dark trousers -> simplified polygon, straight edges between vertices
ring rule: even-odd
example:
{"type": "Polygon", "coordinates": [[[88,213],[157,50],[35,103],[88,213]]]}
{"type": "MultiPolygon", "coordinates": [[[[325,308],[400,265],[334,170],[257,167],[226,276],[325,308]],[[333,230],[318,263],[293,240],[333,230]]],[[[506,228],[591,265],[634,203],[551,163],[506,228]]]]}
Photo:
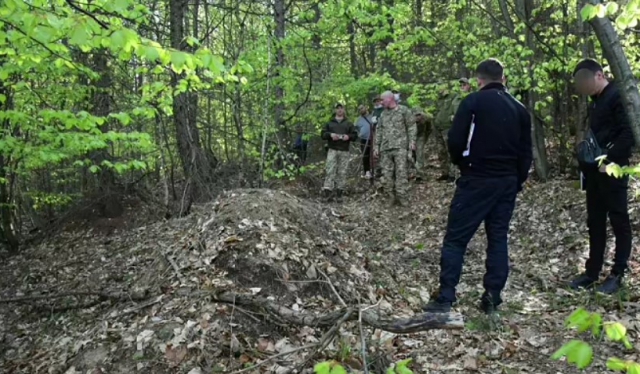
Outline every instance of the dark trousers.
{"type": "Polygon", "coordinates": [[[463,176],[457,180],[457,187],[450,208],[447,227],[441,254],[440,292],[439,299],[445,302],[456,302],[455,291],[460,279],[467,246],[480,225],[484,221],[487,238],[486,261],[486,271],[483,282],[485,290],[482,300],[498,306],[502,301],[499,295],[505,286],[509,272],[509,262],[507,240],[510,222],[514,209],[518,188],[517,177],[513,176],[490,178],[463,176]]]}
{"type": "Polygon", "coordinates": [[[361,145],[362,156],[363,164],[364,171],[365,173],[371,170],[371,141],[367,139],[360,139],[361,145]]]}
{"type": "Polygon", "coordinates": [[[631,253],[632,235],[627,203],[628,177],[618,179],[597,171],[591,171],[586,174],[587,220],[590,247],[589,258],[586,263],[586,274],[595,279],[598,278],[603,266],[607,235],[607,215],[610,221],[615,237],[615,253],[612,274],[622,276],[627,269],[627,264],[631,253]]]}

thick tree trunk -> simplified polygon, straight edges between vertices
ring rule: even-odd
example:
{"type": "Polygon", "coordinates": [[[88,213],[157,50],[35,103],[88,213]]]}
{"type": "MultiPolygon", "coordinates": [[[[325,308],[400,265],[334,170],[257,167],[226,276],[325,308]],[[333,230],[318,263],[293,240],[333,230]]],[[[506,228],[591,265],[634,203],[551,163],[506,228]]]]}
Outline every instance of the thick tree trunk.
{"type": "MultiPolygon", "coordinates": [[[[633,132],[636,144],[640,146],[640,94],[637,87],[637,83],[625,54],[618,35],[611,22],[607,17],[600,18],[596,17],[589,21],[600,43],[605,57],[609,63],[612,72],[620,89],[621,95],[624,102],[633,132]]],[[[590,4],[597,4],[601,1],[591,1],[590,4]]]]}

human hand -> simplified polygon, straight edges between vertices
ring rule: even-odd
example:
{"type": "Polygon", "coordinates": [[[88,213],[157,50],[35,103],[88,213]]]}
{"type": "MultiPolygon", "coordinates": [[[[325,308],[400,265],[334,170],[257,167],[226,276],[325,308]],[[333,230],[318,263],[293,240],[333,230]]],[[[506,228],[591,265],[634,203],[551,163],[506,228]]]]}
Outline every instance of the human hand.
{"type": "Polygon", "coordinates": [[[414,151],[416,150],[416,146],[415,142],[411,142],[410,144],[410,148],[413,152],[414,151]]]}
{"type": "Polygon", "coordinates": [[[343,135],[342,138],[342,140],[346,141],[350,141],[348,140],[350,139],[348,135],[343,135]]]}
{"type": "Polygon", "coordinates": [[[379,150],[375,149],[377,150],[374,150],[374,158],[378,158],[379,156],[379,150]]]}
{"type": "Polygon", "coordinates": [[[599,171],[602,173],[607,173],[606,166],[607,168],[607,166],[603,164],[603,166],[602,164],[599,168],[599,171]]]}
{"type": "Polygon", "coordinates": [[[453,122],[454,118],[453,114],[450,118],[450,121],[453,122]]]}
{"type": "Polygon", "coordinates": [[[335,141],[337,141],[339,139],[339,135],[334,133],[331,133],[331,139],[335,141]]]}

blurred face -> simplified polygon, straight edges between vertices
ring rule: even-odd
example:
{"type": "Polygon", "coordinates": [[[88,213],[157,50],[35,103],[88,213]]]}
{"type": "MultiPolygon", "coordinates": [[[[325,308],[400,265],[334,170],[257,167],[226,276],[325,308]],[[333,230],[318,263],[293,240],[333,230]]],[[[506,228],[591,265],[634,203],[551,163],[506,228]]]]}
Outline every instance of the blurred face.
{"type": "Polygon", "coordinates": [[[580,94],[587,95],[591,96],[597,94],[600,90],[603,80],[606,80],[602,72],[593,72],[587,69],[582,69],[575,73],[574,80],[576,89],[580,94]]]}
{"type": "Polygon", "coordinates": [[[375,101],[374,104],[375,107],[381,107],[382,105],[382,100],[379,99],[375,101]]]}
{"type": "Polygon", "coordinates": [[[416,114],[415,117],[416,122],[421,123],[425,120],[425,117],[421,114],[416,114]]]}
{"type": "Polygon", "coordinates": [[[345,113],[344,107],[340,106],[335,109],[336,115],[338,117],[343,117],[345,113]]]}
{"type": "Polygon", "coordinates": [[[465,92],[469,92],[471,87],[470,88],[470,84],[462,82],[461,81],[460,86],[462,91],[465,92]]]}
{"type": "Polygon", "coordinates": [[[386,96],[382,98],[382,102],[384,107],[389,108],[394,107],[396,103],[394,97],[392,96],[386,96]]]}

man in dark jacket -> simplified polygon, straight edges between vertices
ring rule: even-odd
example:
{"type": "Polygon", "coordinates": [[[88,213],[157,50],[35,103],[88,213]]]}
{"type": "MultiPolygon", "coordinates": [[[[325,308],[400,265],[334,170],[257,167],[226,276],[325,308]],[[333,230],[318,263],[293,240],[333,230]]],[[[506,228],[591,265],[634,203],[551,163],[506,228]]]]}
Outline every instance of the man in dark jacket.
{"type": "Polygon", "coordinates": [[[448,222],[441,255],[440,287],[438,296],[427,304],[424,309],[431,312],[448,312],[456,299],[456,290],[462,270],[463,260],[467,246],[480,224],[484,221],[488,244],[487,248],[486,271],[483,282],[485,291],[481,299],[481,308],[486,313],[493,313],[501,302],[501,293],[507,281],[509,270],[507,236],[517,194],[527,179],[532,160],[531,123],[529,114],[522,104],[505,91],[503,83],[503,65],[495,59],[488,59],[479,64],[476,70],[480,90],[470,94],[462,100],[455,114],[452,126],[448,133],[448,148],[452,162],[459,167],[461,173],[449,212],[448,222]]]}
{"type": "Polygon", "coordinates": [[[617,86],[613,83],[608,82],[603,72],[602,66],[594,60],[587,59],[580,62],[573,71],[578,92],[592,97],[589,109],[589,126],[599,145],[607,155],[603,165],[581,163],[581,168],[586,180],[587,219],[590,249],[585,272],[570,283],[571,288],[576,289],[594,287],[599,278],[603,266],[607,234],[607,215],[611,223],[616,240],[614,264],[610,274],[597,290],[603,293],[612,294],[619,290],[623,276],[627,268],[632,246],[632,235],[627,204],[628,176],[616,178],[607,174],[606,163],[615,163],[621,166],[628,166],[634,140],[628,117],[617,86]]]}
{"type": "Polygon", "coordinates": [[[346,181],[348,170],[350,142],[357,140],[357,133],[352,123],[346,117],[343,104],[338,103],[335,107],[335,117],[326,124],[321,135],[322,139],[327,140],[328,152],[326,162],[326,176],[323,188],[323,192],[326,198],[330,199],[335,191],[336,198],[340,199],[346,186],[346,181]]]}

